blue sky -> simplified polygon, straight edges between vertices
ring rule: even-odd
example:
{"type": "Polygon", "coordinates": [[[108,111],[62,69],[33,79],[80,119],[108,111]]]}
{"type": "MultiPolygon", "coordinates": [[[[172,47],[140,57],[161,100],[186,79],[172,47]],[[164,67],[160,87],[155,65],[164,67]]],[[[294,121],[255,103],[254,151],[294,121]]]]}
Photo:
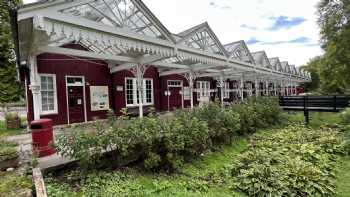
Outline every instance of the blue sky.
{"type": "MultiPolygon", "coordinates": [[[[246,41],[251,52],[265,50],[269,57],[274,57],[278,56],[282,60],[287,61],[298,66],[304,64],[311,58],[323,53],[318,42],[319,40],[319,30],[316,24],[316,5],[319,0],[246,0],[242,1],[234,0],[173,0],[169,1],[159,0],[142,0],[150,9],[171,32],[177,33],[200,23],[207,21],[220,40],[223,44],[241,40],[246,41]]],[[[25,4],[36,0],[24,0],[25,4]]]]}

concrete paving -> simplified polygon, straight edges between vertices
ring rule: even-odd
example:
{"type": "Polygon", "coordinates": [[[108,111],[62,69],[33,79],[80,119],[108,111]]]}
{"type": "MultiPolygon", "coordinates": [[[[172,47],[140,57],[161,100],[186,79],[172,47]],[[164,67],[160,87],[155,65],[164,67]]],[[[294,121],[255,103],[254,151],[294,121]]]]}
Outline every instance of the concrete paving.
{"type": "MultiPolygon", "coordinates": [[[[29,163],[32,161],[32,138],[31,134],[21,134],[23,135],[10,136],[5,138],[5,140],[17,143],[18,144],[17,149],[19,153],[20,157],[20,161],[22,164],[29,163]]],[[[59,166],[73,162],[74,160],[64,157],[60,156],[57,153],[52,155],[40,158],[38,158],[38,167],[43,171],[54,168],[54,167],[59,166]]],[[[54,135],[57,136],[57,135],[62,133],[63,129],[61,128],[54,131],[54,135]]]]}

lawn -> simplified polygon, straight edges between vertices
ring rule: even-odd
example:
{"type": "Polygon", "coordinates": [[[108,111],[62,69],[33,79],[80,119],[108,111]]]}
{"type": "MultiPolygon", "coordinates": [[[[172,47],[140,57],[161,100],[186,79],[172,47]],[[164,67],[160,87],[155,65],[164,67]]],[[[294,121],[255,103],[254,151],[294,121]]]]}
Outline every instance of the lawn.
{"type": "Polygon", "coordinates": [[[27,196],[28,192],[31,193],[32,189],[32,184],[31,177],[29,177],[17,171],[8,172],[4,172],[0,171],[0,197],[23,197],[27,196]]]}
{"type": "Polygon", "coordinates": [[[336,184],[337,188],[337,197],[349,197],[350,195],[350,158],[349,156],[347,157],[342,157],[339,162],[338,165],[337,180],[336,184]]]}
{"type": "MultiPolygon", "coordinates": [[[[316,129],[322,127],[320,126],[324,126],[338,124],[340,123],[340,121],[338,113],[328,112],[310,112],[310,121],[309,126],[316,129]]],[[[291,112],[290,111],[289,116],[290,121],[294,123],[305,124],[305,121],[303,112],[291,112]]]]}

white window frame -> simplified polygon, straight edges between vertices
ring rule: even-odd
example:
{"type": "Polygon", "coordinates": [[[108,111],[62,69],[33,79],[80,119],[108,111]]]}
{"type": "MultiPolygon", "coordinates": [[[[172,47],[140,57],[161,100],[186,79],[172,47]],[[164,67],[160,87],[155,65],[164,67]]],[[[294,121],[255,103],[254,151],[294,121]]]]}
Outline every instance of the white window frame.
{"type": "Polygon", "coordinates": [[[167,80],[167,86],[170,87],[182,87],[183,85],[182,84],[182,80],[167,80]],[[169,83],[174,82],[179,83],[179,85],[174,85],[169,83]]]}
{"type": "Polygon", "coordinates": [[[230,94],[229,89],[230,91],[229,82],[224,82],[224,88],[223,86],[224,90],[223,88],[224,92],[223,98],[226,99],[230,98],[230,94]]]}
{"type": "Polygon", "coordinates": [[[196,89],[198,90],[197,95],[198,98],[205,97],[210,97],[210,92],[209,94],[210,86],[210,81],[197,81],[196,84],[196,89]],[[204,84],[206,84],[206,88],[205,89],[204,84]]]}
{"type": "MultiPolygon", "coordinates": [[[[137,95],[138,94],[137,85],[137,78],[127,77],[126,76],[125,81],[124,87],[125,101],[126,107],[134,107],[139,106],[137,95]],[[127,101],[127,80],[132,80],[133,82],[133,104],[128,104],[127,101]]],[[[142,101],[143,106],[147,106],[154,105],[154,86],[153,79],[151,78],[144,78],[143,81],[143,103],[142,101]],[[147,102],[146,93],[146,81],[151,81],[151,96],[152,102],[147,102]]]]}
{"type": "Polygon", "coordinates": [[[57,92],[56,75],[57,74],[39,74],[40,92],[40,115],[53,115],[58,114],[57,94],[57,92]],[[53,82],[54,100],[54,110],[49,110],[43,111],[42,108],[42,97],[41,90],[42,92],[41,83],[41,77],[51,77],[53,78],[53,82]]]}

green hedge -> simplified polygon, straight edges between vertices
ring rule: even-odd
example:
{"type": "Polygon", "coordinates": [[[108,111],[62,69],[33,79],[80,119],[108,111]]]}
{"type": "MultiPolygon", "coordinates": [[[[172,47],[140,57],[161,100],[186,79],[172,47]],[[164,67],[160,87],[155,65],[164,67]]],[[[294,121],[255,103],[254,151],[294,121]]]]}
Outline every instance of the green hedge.
{"type": "Polygon", "coordinates": [[[231,139],[236,135],[254,131],[280,122],[281,111],[279,110],[278,103],[270,98],[263,98],[259,99],[254,99],[242,104],[235,104],[225,109],[221,108],[220,103],[211,103],[200,108],[196,108],[192,112],[182,111],[177,111],[171,119],[162,119],[158,117],[153,113],[146,117],[142,118],[132,118],[128,117],[127,111],[123,110],[124,115],[118,118],[111,114],[107,125],[96,125],[96,132],[87,132],[80,130],[76,130],[69,134],[58,136],[56,143],[56,150],[62,155],[77,159],[86,167],[96,167],[97,164],[105,164],[100,160],[106,157],[112,157],[112,161],[117,161],[122,164],[126,164],[133,161],[141,162],[146,169],[151,170],[157,170],[161,169],[170,170],[174,170],[182,166],[183,163],[197,157],[207,150],[216,148],[224,144],[230,143],[231,139]]]}
{"type": "Polygon", "coordinates": [[[274,97],[259,97],[257,98],[253,97],[244,102],[237,103],[230,106],[230,111],[239,115],[240,119],[240,125],[239,134],[250,134],[255,132],[259,129],[273,127],[271,126],[279,125],[286,120],[285,114],[281,110],[279,106],[278,99],[274,97]]]}

